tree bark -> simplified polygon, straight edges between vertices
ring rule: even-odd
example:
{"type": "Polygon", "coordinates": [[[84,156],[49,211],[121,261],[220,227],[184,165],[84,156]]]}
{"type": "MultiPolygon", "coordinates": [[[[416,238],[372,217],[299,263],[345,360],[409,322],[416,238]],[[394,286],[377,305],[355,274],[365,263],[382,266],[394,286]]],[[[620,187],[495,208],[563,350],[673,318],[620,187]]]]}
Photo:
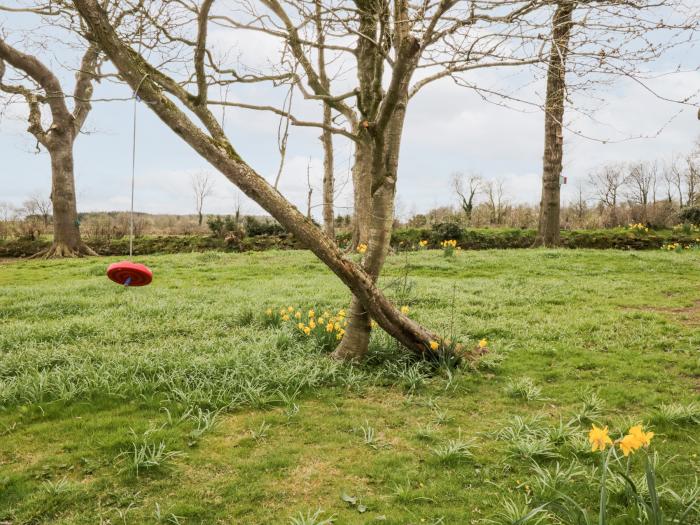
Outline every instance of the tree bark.
{"type": "Polygon", "coordinates": [[[366,131],[360,131],[360,139],[355,145],[355,151],[352,171],[353,187],[353,198],[352,239],[351,248],[354,249],[361,244],[367,244],[369,240],[369,232],[371,212],[372,149],[371,140],[366,131]]]}
{"type": "MultiPolygon", "coordinates": [[[[331,239],[335,239],[334,208],[334,157],[332,132],[327,129],[324,129],[321,136],[321,140],[323,145],[324,159],[323,165],[324,169],[323,182],[323,228],[326,235],[331,239]]],[[[323,120],[324,126],[332,126],[331,113],[331,108],[324,103],[323,120]]]]}
{"type": "Polygon", "coordinates": [[[60,141],[55,136],[49,149],[51,162],[52,184],[51,198],[54,218],[53,227],[53,244],[43,256],[48,257],[67,257],[85,255],[94,255],[94,253],[82,243],[80,234],[74,182],[73,155],[73,142],[69,136],[60,141]]]}
{"type": "Polygon", "coordinates": [[[557,246],[560,242],[560,178],[562,170],[563,146],[563,121],[566,90],[566,61],[572,24],[572,16],[575,6],[575,2],[559,1],[557,5],[552,24],[552,38],[547,77],[547,87],[545,103],[545,124],[542,187],[538,229],[538,233],[534,242],[534,246],[557,246]]]}
{"type": "Polygon", "coordinates": [[[134,89],[139,85],[142,98],[151,110],[169,127],[197,152],[291,232],[337,275],[369,313],[385,331],[408,348],[418,353],[428,352],[431,341],[439,340],[433,333],[401,313],[383,294],[376,286],[370,275],[357,265],[345,257],[334,241],[326,236],[308,219],[263,178],[243,161],[223,134],[216,120],[206,107],[197,104],[173,81],[148,64],[139,54],[119,40],[106,15],[95,0],[74,0],[74,4],[89,27],[92,39],[96,40],[118,70],[123,79],[134,89]],[[173,93],[207,129],[209,134],[203,132],[188,116],[164,94],[163,88],[173,93]]]}

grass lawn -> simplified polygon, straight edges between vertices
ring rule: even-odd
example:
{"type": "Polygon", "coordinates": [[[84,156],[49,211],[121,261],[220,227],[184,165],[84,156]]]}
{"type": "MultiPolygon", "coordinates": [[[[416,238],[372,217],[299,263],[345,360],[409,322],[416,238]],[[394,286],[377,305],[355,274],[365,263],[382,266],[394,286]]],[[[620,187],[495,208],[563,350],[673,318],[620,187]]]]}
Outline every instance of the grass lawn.
{"type": "MultiPolygon", "coordinates": [[[[406,358],[382,333],[375,334],[369,361],[355,366],[334,363],[292,324],[266,325],[266,309],[285,307],[338,311],[349,299],[340,282],[307,252],[211,253],[144,257],[156,276],[151,287],[124,289],[106,279],[107,258],[60,261],[23,261],[0,265],[0,523],[65,524],[219,523],[232,524],[317,523],[334,515],[337,524],[466,524],[492,519],[504,524],[508,498],[517,506],[536,505],[547,498],[534,465],[554,471],[557,463],[574,466],[561,488],[595,514],[597,463],[585,437],[592,420],[609,426],[614,438],[637,421],[653,427],[659,484],[683,497],[696,497],[700,467],[700,254],[688,253],[551,250],[463,251],[449,261],[438,250],[390,257],[382,283],[389,295],[410,306],[410,315],[440,332],[472,345],[486,337],[491,351],[480,365],[463,369],[431,368],[406,358]],[[324,510],[315,521],[305,516],[324,510]]],[[[611,480],[611,514],[622,514],[625,507],[624,480],[611,480]]],[[[633,456],[632,478],[641,472],[641,453],[633,456]]],[[[669,509],[676,503],[669,491],[661,499],[669,509]]],[[[611,523],[638,523],[622,518],[611,523]]]]}

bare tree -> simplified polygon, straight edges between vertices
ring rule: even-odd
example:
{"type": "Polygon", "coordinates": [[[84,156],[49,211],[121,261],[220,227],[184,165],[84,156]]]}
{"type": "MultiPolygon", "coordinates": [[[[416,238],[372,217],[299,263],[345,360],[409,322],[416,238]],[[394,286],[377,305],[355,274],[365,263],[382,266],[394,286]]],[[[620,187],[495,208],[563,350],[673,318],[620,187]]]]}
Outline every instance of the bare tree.
{"type": "MultiPolygon", "coordinates": [[[[334,167],[333,134],[331,130],[333,125],[332,116],[332,109],[329,104],[323,103],[323,127],[320,138],[322,143],[324,156],[323,167],[323,229],[328,237],[335,239],[334,208],[334,167]]],[[[317,61],[320,87],[326,92],[330,92],[330,82],[327,71],[326,62],[325,37],[326,30],[323,19],[323,8],[321,0],[314,0],[314,19],[316,26],[317,61]]]]}
{"type": "Polygon", "coordinates": [[[47,257],[65,257],[97,254],[81,241],[77,209],[74,174],[73,150],[75,141],[80,132],[91,109],[91,99],[101,60],[97,45],[89,45],[83,53],[72,95],[74,103],[72,111],[68,107],[67,98],[57,75],[36,56],[24,52],[0,35],[0,90],[10,95],[22,97],[28,108],[28,131],[37,139],[37,147],[43,147],[48,151],[51,162],[51,197],[54,221],[52,246],[35,255],[47,257]],[[42,120],[42,108],[48,108],[50,116],[50,126],[44,127],[42,120]],[[15,71],[15,78],[6,79],[8,65],[15,71]]]}
{"type": "Polygon", "coordinates": [[[191,177],[191,187],[194,195],[196,212],[198,216],[198,223],[201,227],[203,220],[203,211],[205,200],[214,193],[214,184],[209,172],[204,171],[193,174],[191,177]]]}
{"type": "Polygon", "coordinates": [[[312,220],[312,203],[313,187],[311,183],[310,175],[311,159],[309,158],[307,165],[306,173],[307,191],[307,210],[306,215],[307,219],[312,220]]]}
{"type": "Polygon", "coordinates": [[[561,0],[556,3],[556,8],[552,21],[550,56],[547,74],[547,83],[545,105],[545,122],[542,185],[538,230],[534,244],[541,246],[557,246],[560,241],[560,180],[562,169],[563,147],[563,127],[564,105],[566,93],[566,81],[565,77],[567,69],[566,61],[569,50],[569,42],[573,23],[572,16],[576,1],[561,0]]]}
{"type": "Polygon", "coordinates": [[[31,195],[24,203],[23,206],[29,215],[37,215],[42,218],[45,228],[48,227],[52,214],[52,204],[50,199],[45,197],[38,192],[31,195]]]}
{"type": "MultiPolygon", "coordinates": [[[[349,325],[334,357],[351,359],[362,357],[367,350],[372,318],[388,333],[410,349],[425,355],[441,338],[400,313],[375,286],[388,252],[392,228],[399,153],[406,110],[411,98],[430,82],[482,67],[518,66],[538,62],[541,45],[530,45],[536,38],[520,21],[543,5],[536,1],[473,2],[466,6],[453,1],[419,5],[402,0],[390,1],[345,0],[333,5],[321,5],[326,39],[322,47],[353,65],[344,69],[357,73],[357,85],[348,90],[346,77],[342,93],[323,86],[313,57],[320,44],[314,36],[314,5],[307,0],[288,2],[261,0],[260,4],[237,2],[234,8],[222,2],[213,10],[213,0],[195,2],[163,1],[145,17],[149,25],[157,25],[172,13],[191,18],[191,23],[181,23],[178,32],[165,36],[158,52],[166,55],[169,45],[177,49],[177,63],[189,62],[188,67],[157,68],[148,63],[143,55],[126,48],[95,0],[73,0],[90,31],[90,36],[108,55],[124,80],[134,87],[141,85],[142,100],[177,134],[306,245],[348,285],[354,296],[348,311],[349,325]],[[224,74],[230,82],[253,82],[294,83],[306,99],[326,103],[341,119],[329,129],[353,141],[356,149],[353,170],[354,210],[356,239],[369,245],[360,266],[348,261],[339,248],[240,158],[209,107],[223,105],[268,111],[289,117],[292,125],[328,129],[328,124],[301,120],[287,109],[255,103],[211,100],[208,91],[213,77],[224,74]],[[207,33],[210,22],[234,30],[262,32],[279,40],[293,61],[283,61],[278,70],[269,73],[243,74],[232,68],[221,68],[207,49],[207,33]],[[284,66],[289,62],[300,68],[299,75],[284,66]]],[[[135,2],[135,9],[146,9],[135,2]]]]}
{"type": "Polygon", "coordinates": [[[501,178],[494,180],[489,180],[483,183],[483,187],[487,198],[487,204],[489,208],[491,224],[501,225],[508,210],[509,206],[505,196],[504,182],[501,178]]]}
{"type": "Polygon", "coordinates": [[[577,197],[573,204],[574,212],[579,222],[582,221],[588,209],[588,205],[583,181],[579,180],[576,186],[576,195],[577,197]]]}
{"type": "Polygon", "coordinates": [[[467,222],[471,221],[472,214],[474,206],[474,200],[476,195],[482,189],[483,181],[480,175],[473,173],[468,176],[465,181],[464,175],[460,172],[457,172],[452,175],[452,185],[455,192],[460,200],[460,205],[465,215],[467,222]]]}
{"type": "Polygon", "coordinates": [[[617,212],[617,207],[622,187],[625,183],[624,166],[617,164],[607,164],[596,170],[589,175],[589,181],[600,203],[609,210],[612,225],[618,225],[617,212]]]}
{"type": "Polygon", "coordinates": [[[0,201],[0,221],[5,222],[9,222],[14,216],[16,212],[15,208],[8,202],[0,201]]]}
{"type": "Polygon", "coordinates": [[[648,211],[649,197],[654,194],[657,182],[658,170],[658,165],[656,161],[650,162],[640,162],[632,164],[629,169],[629,173],[625,180],[625,184],[628,188],[628,192],[627,196],[629,201],[640,206],[642,223],[648,221],[648,211]]]}
{"type": "MultiPolygon", "coordinates": [[[[658,59],[668,50],[691,41],[690,35],[698,29],[698,16],[681,0],[672,0],[661,2],[621,2],[617,0],[604,0],[596,2],[583,2],[575,0],[555,0],[550,32],[551,45],[547,73],[547,86],[544,106],[545,122],[542,193],[538,231],[535,245],[555,245],[559,243],[560,187],[564,137],[564,110],[569,92],[576,90],[588,91],[599,85],[608,85],[616,78],[632,79],[657,97],[664,98],[646,85],[645,80],[651,76],[647,65],[658,59]],[[573,79],[567,82],[567,71],[573,79]]],[[[690,104],[691,93],[686,97],[673,101],[681,104],[690,104]]]]}
{"type": "Polygon", "coordinates": [[[233,199],[234,205],[234,222],[237,228],[240,224],[242,211],[242,201],[240,193],[237,191],[235,191],[233,199]]]}
{"type": "Polygon", "coordinates": [[[694,150],[686,156],[685,161],[686,165],[685,176],[685,181],[687,200],[687,205],[690,206],[696,205],[699,199],[700,187],[700,139],[698,139],[695,144],[694,150]]]}

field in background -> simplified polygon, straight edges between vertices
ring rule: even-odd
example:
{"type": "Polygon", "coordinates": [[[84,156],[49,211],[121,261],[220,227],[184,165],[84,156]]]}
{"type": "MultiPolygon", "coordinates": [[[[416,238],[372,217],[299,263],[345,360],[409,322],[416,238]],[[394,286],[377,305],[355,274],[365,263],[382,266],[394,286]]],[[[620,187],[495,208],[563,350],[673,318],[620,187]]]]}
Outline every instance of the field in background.
{"type": "MultiPolygon", "coordinates": [[[[346,306],[347,294],[336,278],[306,251],[231,254],[215,252],[138,258],[155,270],[152,286],[127,290],[108,281],[103,272],[112,258],[11,263],[0,267],[0,522],[70,524],[121,523],[288,523],[290,517],[322,509],[339,524],[476,523],[503,510],[503,495],[521,503],[538,492],[532,461],[550,469],[576,458],[586,473],[564,488],[591,507],[597,502],[590,476],[595,462],[583,437],[592,419],[621,431],[637,420],[654,424],[661,482],[679,492],[697,485],[700,447],[693,417],[673,418],[668,406],[692,407],[700,392],[700,258],[697,253],[542,250],[461,252],[451,260],[434,250],[398,254],[389,260],[382,283],[388,294],[409,305],[412,316],[438,331],[472,344],[486,337],[493,352],[475,369],[432,368],[397,357],[398,348],[377,332],[369,361],[357,367],[333,362],[291,326],[267,327],[265,309],[287,306],[335,310],[346,306]],[[536,433],[524,440],[520,415],[536,433]]],[[[613,492],[613,505],[622,505],[623,494],[613,492]]]]}

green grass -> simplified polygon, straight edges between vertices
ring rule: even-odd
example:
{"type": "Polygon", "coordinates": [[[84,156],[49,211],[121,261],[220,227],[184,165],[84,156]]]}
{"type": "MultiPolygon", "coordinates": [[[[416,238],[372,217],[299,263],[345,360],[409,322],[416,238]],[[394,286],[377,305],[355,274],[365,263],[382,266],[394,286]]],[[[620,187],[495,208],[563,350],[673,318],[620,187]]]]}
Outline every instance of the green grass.
{"type": "MultiPolygon", "coordinates": [[[[448,261],[437,250],[390,257],[382,286],[411,306],[411,315],[439,332],[472,345],[486,337],[493,352],[479,370],[433,370],[397,357],[397,347],[381,334],[374,335],[370,360],[361,366],[340,365],[288,326],[265,326],[264,310],[288,305],[334,309],[346,306],[347,293],[337,280],[307,252],[213,253],[143,257],[156,275],[151,287],[127,290],[108,281],[104,274],[108,259],[0,263],[0,522],[77,524],[158,523],[320,523],[334,515],[339,524],[476,523],[515,508],[547,474],[533,470],[532,459],[555,476],[572,478],[577,498],[592,508],[597,500],[590,473],[595,461],[582,441],[591,418],[622,432],[630,421],[653,422],[661,481],[678,492],[691,485],[700,465],[698,437],[700,376],[700,257],[694,253],[545,250],[463,252],[448,261]],[[561,473],[575,456],[588,476],[561,473]]],[[[613,496],[613,504],[622,509],[625,498],[613,496]]]]}

